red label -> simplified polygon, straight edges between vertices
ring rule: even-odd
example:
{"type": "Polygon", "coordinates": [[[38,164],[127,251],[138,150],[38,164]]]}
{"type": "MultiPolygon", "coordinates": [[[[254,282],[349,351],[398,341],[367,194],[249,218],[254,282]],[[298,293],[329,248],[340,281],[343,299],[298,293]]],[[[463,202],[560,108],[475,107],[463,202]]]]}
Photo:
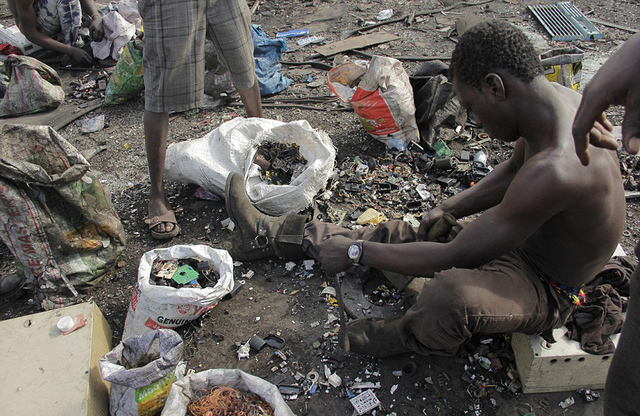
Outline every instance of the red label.
{"type": "Polygon", "coordinates": [[[366,91],[358,87],[350,102],[353,106],[354,112],[358,115],[363,126],[370,134],[383,136],[391,134],[400,130],[395,121],[386,103],[378,90],[374,91],[366,91]]]}

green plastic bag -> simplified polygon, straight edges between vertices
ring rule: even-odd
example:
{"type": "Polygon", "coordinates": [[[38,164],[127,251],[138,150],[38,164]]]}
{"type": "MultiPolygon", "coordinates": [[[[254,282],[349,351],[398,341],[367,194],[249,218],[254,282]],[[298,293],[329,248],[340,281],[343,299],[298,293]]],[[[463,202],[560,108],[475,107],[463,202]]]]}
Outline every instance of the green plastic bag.
{"type": "Polygon", "coordinates": [[[143,60],[142,51],[136,48],[132,39],[125,46],[108,83],[105,95],[105,105],[116,105],[127,101],[137,96],[140,92],[144,90],[143,65],[143,60]]]}

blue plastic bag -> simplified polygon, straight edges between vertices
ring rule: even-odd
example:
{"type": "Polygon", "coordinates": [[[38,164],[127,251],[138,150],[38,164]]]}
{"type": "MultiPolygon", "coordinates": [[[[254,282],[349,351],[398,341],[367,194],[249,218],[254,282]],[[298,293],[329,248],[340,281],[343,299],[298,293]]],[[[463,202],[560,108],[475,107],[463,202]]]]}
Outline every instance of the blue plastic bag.
{"type": "Polygon", "coordinates": [[[261,95],[266,96],[276,94],[288,88],[294,81],[279,72],[281,66],[279,62],[283,52],[287,50],[286,39],[272,39],[264,32],[260,26],[252,24],[252,38],[254,46],[254,57],[257,77],[261,95]]]}

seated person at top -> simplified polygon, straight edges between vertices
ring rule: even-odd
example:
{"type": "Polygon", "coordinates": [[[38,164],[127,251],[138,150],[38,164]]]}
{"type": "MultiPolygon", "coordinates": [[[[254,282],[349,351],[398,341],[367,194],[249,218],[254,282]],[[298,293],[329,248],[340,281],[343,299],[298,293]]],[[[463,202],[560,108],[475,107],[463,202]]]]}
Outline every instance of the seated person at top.
{"type": "Polygon", "coordinates": [[[91,64],[93,59],[92,55],[83,49],[84,42],[80,35],[83,22],[83,14],[91,20],[89,27],[92,40],[99,41],[104,35],[104,31],[101,17],[93,0],[7,0],[8,5],[20,30],[29,41],[43,48],[69,56],[74,63],[86,65],[91,64]]]}

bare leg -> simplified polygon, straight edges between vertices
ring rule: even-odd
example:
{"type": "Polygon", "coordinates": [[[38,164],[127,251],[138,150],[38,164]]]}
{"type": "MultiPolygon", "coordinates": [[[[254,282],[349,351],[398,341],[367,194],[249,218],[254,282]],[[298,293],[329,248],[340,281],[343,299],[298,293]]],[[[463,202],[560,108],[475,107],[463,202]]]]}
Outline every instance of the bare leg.
{"type": "Polygon", "coordinates": [[[257,117],[262,118],[264,117],[261,102],[261,97],[257,80],[254,83],[253,87],[245,89],[239,89],[237,90],[243,103],[248,117],[257,117]]]}
{"type": "MultiPolygon", "coordinates": [[[[170,205],[166,199],[164,185],[164,169],[169,121],[168,113],[158,113],[145,111],[144,118],[145,143],[149,174],[151,183],[150,192],[150,198],[148,208],[148,217],[160,216],[171,209],[170,205]]],[[[155,227],[155,231],[160,232],[170,232],[175,226],[170,223],[160,223],[155,227]]]]}

